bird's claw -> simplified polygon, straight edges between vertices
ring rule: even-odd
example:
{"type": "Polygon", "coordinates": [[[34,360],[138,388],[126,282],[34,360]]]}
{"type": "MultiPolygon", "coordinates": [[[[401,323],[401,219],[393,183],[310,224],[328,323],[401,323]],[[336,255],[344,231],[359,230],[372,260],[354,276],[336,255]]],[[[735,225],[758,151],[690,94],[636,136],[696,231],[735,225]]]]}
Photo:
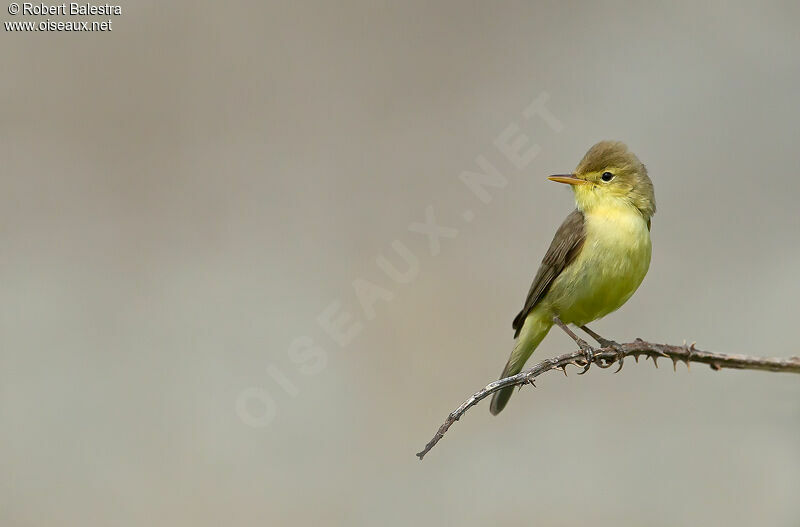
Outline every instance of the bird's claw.
{"type": "Polygon", "coordinates": [[[615,348],[617,355],[616,359],[619,364],[618,368],[616,369],[614,373],[619,373],[623,367],[624,363],[625,353],[623,352],[625,351],[620,348],[615,348]]]}
{"type": "Polygon", "coordinates": [[[591,365],[594,361],[594,348],[584,341],[579,339],[578,344],[581,350],[584,354],[586,362],[584,369],[578,374],[581,375],[585,374],[589,369],[591,365]]]}
{"type": "Polygon", "coordinates": [[[609,368],[616,363],[620,364],[614,373],[618,373],[622,368],[624,364],[625,352],[622,346],[614,341],[605,339],[601,337],[597,339],[603,349],[612,349],[615,353],[615,357],[611,360],[604,358],[598,364],[599,367],[604,368],[609,368]]]}
{"type": "Polygon", "coordinates": [[[622,369],[624,364],[625,352],[621,345],[613,340],[609,340],[602,338],[598,340],[603,348],[611,348],[616,352],[616,356],[615,361],[619,363],[618,367],[614,373],[618,373],[622,369]]]}

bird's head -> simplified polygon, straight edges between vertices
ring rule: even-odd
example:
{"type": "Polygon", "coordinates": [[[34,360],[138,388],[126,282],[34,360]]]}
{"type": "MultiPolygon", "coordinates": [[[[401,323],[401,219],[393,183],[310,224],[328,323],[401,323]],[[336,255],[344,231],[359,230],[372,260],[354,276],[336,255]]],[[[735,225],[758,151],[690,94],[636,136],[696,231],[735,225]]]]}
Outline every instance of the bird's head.
{"type": "Polygon", "coordinates": [[[578,208],[584,211],[600,206],[629,205],[635,207],[648,220],[655,213],[656,207],[653,186],[644,164],[630,151],[624,143],[616,141],[601,141],[590,148],[572,174],[549,176],[550,180],[572,185],[575,195],[578,208]]]}

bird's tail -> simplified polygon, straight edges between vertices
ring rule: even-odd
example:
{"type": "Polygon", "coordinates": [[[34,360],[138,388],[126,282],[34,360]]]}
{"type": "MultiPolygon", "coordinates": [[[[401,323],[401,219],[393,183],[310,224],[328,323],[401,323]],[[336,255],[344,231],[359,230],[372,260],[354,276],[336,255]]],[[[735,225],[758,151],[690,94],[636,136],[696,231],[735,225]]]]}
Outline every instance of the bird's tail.
{"type": "MultiPolygon", "coordinates": [[[[500,377],[501,379],[519,373],[528,359],[547,334],[554,323],[549,316],[534,310],[526,319],[519,337],[504,369],[500,377]]],[[[509,386],[493,394],[489,411],[494,415],[500,413],[507,404],[516,386],[509,386]]]]}

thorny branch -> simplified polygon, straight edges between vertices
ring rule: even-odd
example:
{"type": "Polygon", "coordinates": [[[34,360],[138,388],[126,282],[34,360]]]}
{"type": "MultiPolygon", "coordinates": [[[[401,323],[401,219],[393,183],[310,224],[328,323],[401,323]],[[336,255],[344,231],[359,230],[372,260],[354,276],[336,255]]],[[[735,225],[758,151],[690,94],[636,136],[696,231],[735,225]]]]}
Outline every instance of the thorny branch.
{"type": "MultiPolygon", "coordinates": [[[[651,358],[657,367],[657,359],[661,357],[672,359],[674,369],[678,362],[685,362],[688,368],[691,362],[707,364],[714,370],[726,368],[795,373],[800,374],[800,357],[791,357],[786,359],[753,357],[741,355],[729,355],[703,351],[695,348],[694,344],[681,346],[650,343],[637,338],[634,342],[619,344],[619,350],[609,347],[597,348],[594,354],[593,363],[603,368],[611,367],[620,358],[632,356],[638,361],[640,356],[651,358]]],[[[505,387],[515,385],[522,386],[528,384],[534,386],[534,379],[545,372],[560,368],[566,376],[566,367],[571,364],[583,369],[588,364],[583,351],[577,350],[540,362],[531,368],[513,376],[498,380],[489,384],[471,396],[449,415],[431,440],[422,451],[416,454],[420,460],[438,443],[451,426],[463,416],[467,410],[491,394],[505,387]]]]}

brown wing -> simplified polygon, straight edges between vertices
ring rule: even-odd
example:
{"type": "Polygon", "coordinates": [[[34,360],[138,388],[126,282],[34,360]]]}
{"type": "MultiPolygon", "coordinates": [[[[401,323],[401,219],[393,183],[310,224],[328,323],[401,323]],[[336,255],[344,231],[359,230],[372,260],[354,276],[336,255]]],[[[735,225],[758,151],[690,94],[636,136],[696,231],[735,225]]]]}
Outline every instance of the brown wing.
{"type": "Polygon", "coordinates": [[[545,295],[552,283],[568,264],[572,262],[579,252],[585,240],[585,230],[583,213],[577,209],[569,214],[557,231],[533,281],[523,308],[513,321],[512,327],[515,331],[515,338],[518,337],[525,320],[529,314],[545,295]]]}

